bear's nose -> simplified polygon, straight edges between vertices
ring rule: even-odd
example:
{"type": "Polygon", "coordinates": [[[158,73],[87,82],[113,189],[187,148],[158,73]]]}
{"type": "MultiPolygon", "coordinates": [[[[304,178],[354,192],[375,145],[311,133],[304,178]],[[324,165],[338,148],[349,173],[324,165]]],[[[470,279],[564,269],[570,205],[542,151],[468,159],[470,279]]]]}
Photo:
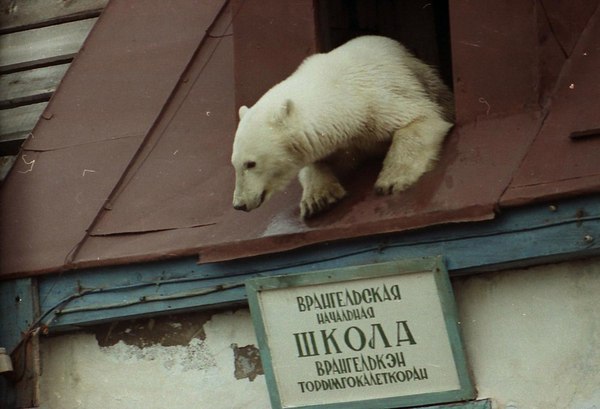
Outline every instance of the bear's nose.
{"type": "Polygon", "coordinates": [[[234,209],[243,211],[247,211],[248,210],[246,204],[234,204],[234,209]]]}

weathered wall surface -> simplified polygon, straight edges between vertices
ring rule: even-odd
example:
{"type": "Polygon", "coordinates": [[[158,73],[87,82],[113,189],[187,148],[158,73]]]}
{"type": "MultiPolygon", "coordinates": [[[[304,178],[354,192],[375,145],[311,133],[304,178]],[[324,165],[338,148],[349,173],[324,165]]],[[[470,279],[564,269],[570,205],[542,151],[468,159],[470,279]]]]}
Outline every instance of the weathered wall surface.
{"type": "Polygon", "coordinates": [[[480,396],[494,398],[498,408],[519,409],[600,409],[600,261],[596,260],[536,267],[528,270],[508,271],[455,280],[454,285],[461,317],[466,350],[480,396]]]}
{"type": "MultiPolygon", "coordinates": [[[[71,334],[45,339],[42,345],[42,398],[46,409],[103,408],[145,408],[186,407],[218,409],[270,408],[264,376],[256,355],[256,341],[250,316],[246,309],[233,312],[216,312],[212,314],[188,314],[176,317],[151,319],[103,326],[90,333],[71,334]]],[[[597,304],[600,291],[600,259],[493,273],[455,279],[454,283],[467,353],[480,398],[493,398],[495,409],[600,409],[600,309],[597,304]]]]}
{"type": "Polygon", "coordinates": [[[43,346],[43,363],[42,400],[44,409],[73,409],[77,408],[96,409],[138,408],[155,409],[192,407],[200,409],[237,408],[269,408],[268,398],[264,376],[256,376],[256,370],[246,352],[256,343],[251,320],[247,310],[215,314],[195,334],[189,330],[194,328],[194,324],[177,318],[165,324],[180,335],[179,339],[185,338],[185,333],[192,334],[187,345],[177,345],[178,340],[167,339],[160,335],[153,339],[147,335],[160,329],[161,320],[157,318],[155,325],[149,320],[136,322],[122,328],[119,342],[111,346],[100,346],[115,330],[107,332],[103,330],[96,335],[87,333],[71,334],[47,339],[43,346]]]}

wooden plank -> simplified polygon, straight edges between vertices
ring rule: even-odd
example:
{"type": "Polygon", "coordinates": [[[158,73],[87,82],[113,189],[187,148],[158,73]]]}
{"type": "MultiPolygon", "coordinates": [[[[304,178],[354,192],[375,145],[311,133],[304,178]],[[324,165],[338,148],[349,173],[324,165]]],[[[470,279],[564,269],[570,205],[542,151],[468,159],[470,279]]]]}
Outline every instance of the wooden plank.
{"type": "Polygon", "coordinates": [[[197,265],[194,258],[148,264],[81,270],[62,275],[43,276],[39,279],[44,321],[54,329],[67,329],[73,326],[173,311],[185,311],[246,302],[244,283],[249,278],[297,273],[439,255],[443,255],[447,262],[447,270],[454,275],[512,267],[520,267],[600,255],[600,195],[558,203],[556,208],[540,205],[529,208],[506,211],[495,221],[443,226],[425,231],[370,238],[319,246],[268,256],[221,263],[197,265]]]}
{"type": "Polygon", "coordinates": [[[70,64],[67,63],[58,65],[0,75],[0,109],[14,108],[22,105],[41,102],[48,101],[65,74],[70,64]]]}
{"type": "Polygon", "coordinates": [[[482,400],[478,400],[474,401],[464,402],[448,404],[432,406],[423,407],[420,409],[492,409],[491,401],[488,399],[484,399],[482,400]]]}
{"type": "Polygon", "coordinates": [[[40,102],[42,103],[32,104],[10,109],[6,109],[0,110],[0,143],[18,139],[24,139],[31,131],[34,127],[46,106],[48,102],[40,102]]]}
{"type": "Polygon", "coordinates": [[[97,17],[108,2],[108,0],[76,0],[72,1],[58,0],[0,0],[0,33],[19,31],[44,26],[93,17],[97,17]]]}
{"type": "Polygon", "coordinates": [[[48,102],[43,102],[9,109],[4,109],[0,110],[0,156],[11,155],[17,154],[23,142],[30,134],[44,110],[48,102]]]}
{"type": "Polygon", "coordinates": [[[8,72],[46,65],[60,61],[68,61],[76,55],[97,19],[93,18],[15,33],[0,35],[0,72],[8,72]]]}

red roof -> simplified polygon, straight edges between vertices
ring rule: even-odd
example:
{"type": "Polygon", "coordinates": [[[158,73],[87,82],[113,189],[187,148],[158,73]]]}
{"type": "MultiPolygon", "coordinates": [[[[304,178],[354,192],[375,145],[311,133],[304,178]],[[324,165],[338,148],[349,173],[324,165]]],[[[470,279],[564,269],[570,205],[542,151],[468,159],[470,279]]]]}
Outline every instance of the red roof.
{"type": "Polygon", "coordinates": [[[291,249],[320,242],[420,228],[437,224],[491,219],[498,207],[522,204],[600,190],[600,137],[570,138],[571,132],[595,133],[600,127],[600,14],[597,1],[578,0],[565,11],[560,3],[511,1],[450,2],[451,37],[458,124],[448,138],[438,167],[405,193],[394,197],[377,197],[371,192],[378,165],[373,163],[347,184],[351,196],[326,214],[304,223],[299,217],[300,188],[296,182],[256,211],[242,214],[231,207],[234,174],[229,161],[238,105],[251,103],[269,87],[292,72],[299,62],[317,48],[312,0],[294,1],[294,7],[278,0],[261,1],[187,0],[176,3],[157,1],[110,2],[57,91],[0,191],[0,275],[5,278],[61,271],[68,269],[155,260],[186,255],[198,255],[203,263],[291,249]]]}

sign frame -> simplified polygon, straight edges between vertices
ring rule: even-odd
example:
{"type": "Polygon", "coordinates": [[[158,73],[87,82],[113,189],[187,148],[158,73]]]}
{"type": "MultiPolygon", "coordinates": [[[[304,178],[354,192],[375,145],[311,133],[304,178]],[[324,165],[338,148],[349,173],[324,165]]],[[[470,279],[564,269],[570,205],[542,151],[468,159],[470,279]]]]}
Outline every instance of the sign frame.
{"type": "Polygon", "coordinates": [[[255,328],[272,407],[274,409],[285,409],[289,408],[304,409],[350,409],[406,407],[456,402],[474,399],[476,393],[471,380],[460,335],[456,305],[448,274],[441,256],[437,256],[339,268],[326,270],[286,275],[254,278],[246,281],[246,289],[253,322],[255,328]],[[260,300],[261,292],[266,291],[338,283],[352,282],[358,280],[385,278],[417,273],[431,273],[434,280],[457,376],[459,387],[456,389],[391,397],[385,397],[335,403],[326,403],[284,406],[280,396],[280,388],[277,383],[269,341],[265,319],[265,313],[262,309],[260,300]]]}

